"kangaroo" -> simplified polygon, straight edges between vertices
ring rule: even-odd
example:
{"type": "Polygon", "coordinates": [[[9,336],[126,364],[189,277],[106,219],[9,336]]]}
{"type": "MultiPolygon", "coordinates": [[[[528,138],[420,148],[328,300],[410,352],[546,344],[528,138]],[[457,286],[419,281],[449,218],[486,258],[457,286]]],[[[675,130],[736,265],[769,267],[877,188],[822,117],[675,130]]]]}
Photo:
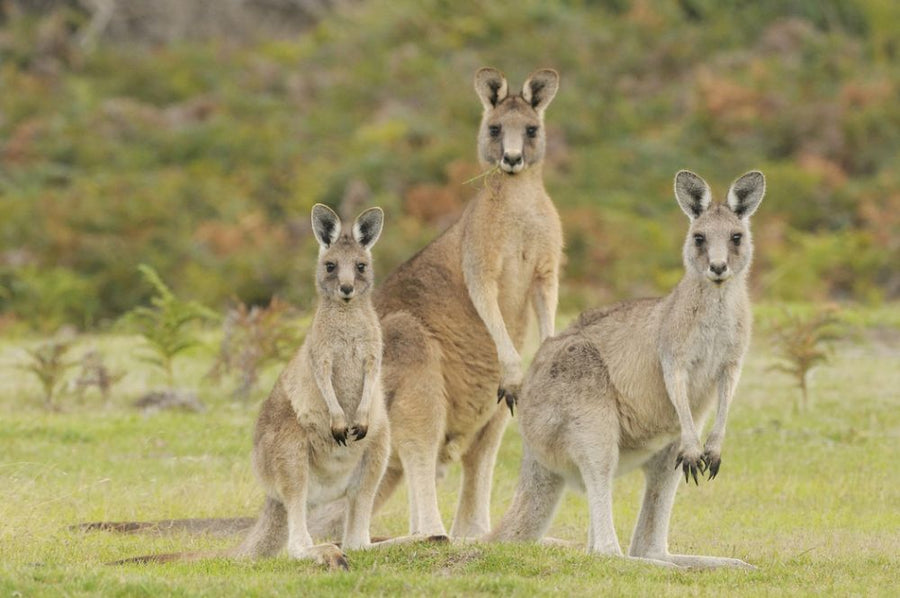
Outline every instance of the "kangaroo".
{"type": "Polygon", "coordinates": [[[389,426],[381,387],[382,333],[371,299],[373,280],[371,248],[380,236],[384,217],[381,208],[366,209],[356,220],[347,232],[335,212],[318,203],[312,210],[313,232],[320,246],[316,279],[319,303],[305,341],[278,378],[257,419],[252,456],[254,468],[267,496],[261,514],[240,546],[223,554],[159,555],[132,559],[128,562],[195,559],[213,556],[251,557],[274,556],[285,546],[292,558],[314,560],[333,568],[349,568],[342,549],[358,549],[370,546],[369,528],[374,498],[390,454],[389,426]],[[341,548],[331,543],[314,545],[307,524],[307,509],[346,496],[348,504],[341,548]]]}
{"type": "Polygon", "coordinates": [[[519,408],[523,450],[520,478],[511,506],[489,539],[499,541],[538,540],[545,534],[567,482],[587,492],[590,520],[587,551],[604,555],[622,555],[612,520],[612,478],[641,466],[645,476],[644,497],[628,556],[670,566],[699,567],[751,567],[746,562],[730,558],[673,554],[668,552],[668,526],[680,475],[697,483],[697,474],[707,472],[711,481],[719,472],[727,417],[750,338],[752,318],[746,283],[753,249],[748,221],[765,195],[765,176],[755,170],[740,177],[730,186],[725,203],[712,203],[709,186],[698,175],[682,170],[675,178],[675,199],[691,220],[683,251],[685,274],[673,291],[664,298],[635,300],[585,312],[566,331],[542,343],[524,382],[519,408]],[[716,420],[702,450],[698,434],[717,395],[716,420]]]}

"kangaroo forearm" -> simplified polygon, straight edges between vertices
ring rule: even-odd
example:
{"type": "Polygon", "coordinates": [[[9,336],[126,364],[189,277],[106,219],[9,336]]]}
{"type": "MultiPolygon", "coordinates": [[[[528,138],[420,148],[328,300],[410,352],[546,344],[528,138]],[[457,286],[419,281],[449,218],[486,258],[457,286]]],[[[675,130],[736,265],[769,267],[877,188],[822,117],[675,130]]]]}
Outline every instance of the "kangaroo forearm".
{"type": "Polygon", "coordinates": [[[726,431],[727,421],[730,405],[733,399],[740,373],[740,367],[730,367],[725,370],[718,383],[718,398],[717,411],[715,421],[706,443],[707,448],[720,449],[723,443],[726,431]]]}
{"type": "Polygon", "coordinates": [[[332,366],[330,362],[326,361],[322,361],[314,366],[314,375],[316,384],[325,402],[330,414],[342,413],[343,410],[337,399],[332,380],[332,366]]]}
{"type": "Polygon", "coordinates": [[[665,374],[665,382],[668,396],[674,407],[680,424],[681,430],[682,445],[686,446],[699,444],[699,439],[693,419],[687,394],[687,375],[685,371],[680,369],[673,369],[665,374]]]}
{"type": "Polygon", "coordinates": [[[361,400],[357,410],[358,413],[368,413],[370,409],[375,391],[380,379],[381,364],[379,359],[373,357],[367,360],[361,400]]]}
{"type": "Polygon", "coordinates": [[[493,289],[477,289],[470,286],[469,291],[470,297],[477,312],[484,323],[496,347],[499,359],[502,365],[520,362],[520,357],[510,336],[498,304],[495,284],[493,289]]]}
{"type": "Polygon", "coordinates": [[[558,285],[555,279],[552,281],[548,281],[538,285],[535,289],[534,296],[534,308],[538,322],[539,334],[539,340],[542,342],[547,338],[554,335],[555,329],[555,315],[558,302],[558,285]]]}

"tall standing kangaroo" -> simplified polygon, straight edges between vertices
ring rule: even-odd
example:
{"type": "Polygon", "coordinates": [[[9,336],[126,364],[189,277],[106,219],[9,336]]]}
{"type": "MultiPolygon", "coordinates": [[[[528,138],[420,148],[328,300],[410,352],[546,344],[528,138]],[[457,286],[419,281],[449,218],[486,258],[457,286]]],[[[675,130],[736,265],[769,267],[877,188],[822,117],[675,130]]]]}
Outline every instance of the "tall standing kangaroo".
{"type": "Polygon", "coordinates": [[[320,247],[316,279],[319,303],[305,341],[278,378],[257,419],[252,456],[254,468],[266,494],[264,509],[240,546],[222,553],[187,553],[139,557],[120,562],[191,560],[219,556],[251,558],[276,555],[285,545],[292,558],[314,560],[334,568],[348,568],[341,548],[331,543],[315,545],[307,528],[307,509],[347,496],[348,507],[345,516],[342,549],[356,549],[370,546],[369,528],[375,494],[390,454],[389,426],[381,385],[382,336],[378,318],[371,301],[373,278],[370,249],[381,233],[384,212],[378,207],[364,211],[347,232],[335,212],[318,203],[312,210],[313,231],[320,247]]]}
{"type": "Polygon", "coordinates": [[[381,318],[384,338],[384,382],[392,433],[392,456],[376,500],[376,510],[390,495],[405,472],[408,479],[410,516],[409,526],[411,534],[440,535],[445,533],[437,502],[436,475],[438,465],[462,458],[462,486],[451,534],[457,537],[478,537],[490,531],[489,507],[493,467],[508,415],[498,403],[498,395],[513,406],[522,379],[521,352],[531,305],[535,309],[541,340],[553,334],[558,295],[558,276],[562,250],[562,235],[559,217],[543,186],[542,165],[545,150],[544,111],[557,93],[559,78],[555,70],[539,70],[529,75],[520,94],[510,94],[506,78],[496,69],[482,68],[475,74],[475,89],[485,108],[478,137],[478,156],[483,167],[495,169],[456,223],[388,277],[375,295],[375,306],[381,318]]]}
{"type": "Polygon", "coordinates": [[[712,203],[708,184],[695,174],[682,170],[675,178],[675,198],[692,222],[682,251],[686,274],[668,297],[630,301],[583,313],[569,329],[542,344],[524,382],[520,404],[520,426],[524,444],[520,480],[511,505],[490,540],[538,540],[546,533],[567,481],[587,492],[590,519],[587,551],[607,555],[622,555],[613,524],[612,505],[613,478],[641,466],[646,481],[642,505],[629,552],[630,557],[672,565],[693,567],[750,566],[732,558],[670,554],[668,550],[668,526],[680,475],[697,480],[697,474],[708,470],[710,480],[718,474],[727,416],[750,339],[751,315],[746,283],[753,250],[748,221],[763,198],[766,183],[761,172],[749,172],[733,182],[724,204],[712,203]],[[698,434],[717,395],[716,420],[702,450],[698,434]]]}

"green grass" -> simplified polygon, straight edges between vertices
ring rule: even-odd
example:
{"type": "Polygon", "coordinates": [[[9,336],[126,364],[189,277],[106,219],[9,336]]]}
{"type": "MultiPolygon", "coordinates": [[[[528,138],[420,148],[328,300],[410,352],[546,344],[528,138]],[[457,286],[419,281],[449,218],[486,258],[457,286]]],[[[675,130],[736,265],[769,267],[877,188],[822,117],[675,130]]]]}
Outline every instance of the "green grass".
{"type": "MultiPolygon", "coordinates": [[[[352,571],[335,573],[282,557],[255,562],[220,560],[162,565],[106,566],[107,561],[146,553],[208,549],[234,545],[236,538],[130,535],[68,531],[67,526],[81,521],[253,515],[263,499],[249,464],[250,437],[257,405],[230,402],[227,390],[198,384],[200,396],[210,408],[204,413],[136,414],[127,403],[158,383],[153,372],[134,365],[128,354],[137,341],[128,337],[95,337],[83,342],[105,350],[114,366],[135,368],[114,391],[113,406],[102,410],[99,397],[88,396],[83,405],[63,396],[64,412],[51,413],[41,410],[37,382],[6,366],[18,359],[25,341],[0,340],[0,595],[158,595],[191,596],[304,595],[355,592],[378,595],[549,595],[894,595],[900,572],[900,469],[895,465],[900,444],[900,411],[898,404],[900,336],[890,331],[862,336],[838,347],[833,364],[817,371],[811,382],[812,410],[801,414],[792,413],[793,390],[787,378],[769,371],[773,352],[761,330],[749,355],[730,422],[722,471],[715,481],[680,488],[669,535],[672,551],[740,557],[760,567],[755,571],[672,572],[612,559],[591,557],[579,551],[530,545],[416,545],[349,554],[352,571]]],[[[516,481],[521,442],[515,423],[506,434],[496,470],[491,514],[497,521],[510,500],[516,481]]],[[[621,543],[626,548],[638,508],[642,479],[637,473],[616,481],[615,519],[621,543]]],[[[581,541],[586,538],[587,512],[582,496],[568,493],[550,532],[552,536],[581,541]]],[[[402,487],[374,521],[373,534],[399,535],[406,531],[406,490],[402,487]]],[[[451,522],[460,470],[454,465],[439,486],[445,524],[451,522]]],[[[178,380],[200,380],[210,358],[200,352],[176,362],[178,380]]],[[[896,306],[860,319],[871,324],[897,320],[896,306]]],[[[269,371],[262,386],[269,387],[276,372],[269,371]]]]}

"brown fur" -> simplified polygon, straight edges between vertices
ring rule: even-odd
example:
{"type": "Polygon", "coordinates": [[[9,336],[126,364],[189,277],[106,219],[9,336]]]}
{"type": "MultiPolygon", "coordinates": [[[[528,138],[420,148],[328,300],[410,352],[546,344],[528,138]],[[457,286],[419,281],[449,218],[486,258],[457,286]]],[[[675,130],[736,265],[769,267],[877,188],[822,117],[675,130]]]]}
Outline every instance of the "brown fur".
{"type": "Polygon", "coordinates": [[[444,529],[437,506],[435,478],[438,465],[462,459],[463,483],[452,535],[477,537],[490,529],[488,509],[494,460],[508,415],[497,403],[498,389],[513,402],[521,381],[521,349],[525,336],[529,309],[535,308],[542,338],[552,335],[563,241],[559,217],[543,186],[541,168],[544,151],[543,111],[556,93],[559,78],[554,71],[540,70],[529,76],[522,95],[508,95],[505,77],[491,68],[476,73],[476,87],[485,109],[478,138],[479,156],[484,167],[495,169],[460,219],[447,231],[391,274],[376,293],[375,304],[382,321],[384,340],[384,380],[392,431],[393,454],[375,506],[384,502],[405,472],[410,490],[410,533],[443,535],[444,529]]]}
{"type": "Polygon", "coordinates": [[[590,515],[588,551],[602,554],[622,555],[612,520],[612,478],[641,466],[646,478],[644,500],[630,549],[630,557],[665,565],[707,567],[749,565],[736,559],[668,553],[668,524],[680,474],[687,480],[708,469],[711,480],[719,471],[727,415],[750,338],[751,316],[746,281],[753,250],[748,221],[764,195],[765,185],[762,173],[750,172],[733,183],[726,204],[711,204],[708,185],[698,176],[683,170],[676,178],[676,198],[692,223],[683,248],[685,275],[673,291],[664,298],[631,301],[584,313],[568,330],[542,343],[525,380],[520,409],[524,451],[519,484],[511,506],[490,537],[494,540],[537,540],[544,535],[567,482],[587,492],[590,515]],[[718,405],[715,423],[702,450],[698,434],[717,396],[718,405]]]}
{"type": "Polygon", "coordinates": [[[315,560],[332,568],[348,568],[342,549],[331,543],[314,545],[307,526],[307,509],[345,497],[349,506],[345,519],[342,548],[357,549],[370,546],[369,525],[376,490],[389,456],[390,444],[388,423],[380,382],[382,346],[380,325],[370,298],[373,278],[370,249],[379,236],[383,218],[380,208],[369,209],[358,217],[350,232],[343,232],[338,215],[323,205],[313,207],[313,228],[321,247],[316,278],[320,301],[305,341],[281,374],[259,413],[254,436],[253,465],[267,496],[262,513],[239,547],[223,553],[195,553],[141,557],[120,562],[163,562],[225,556],[254,558],[275,555],[285,547],[292,558],[315,560]]]}

